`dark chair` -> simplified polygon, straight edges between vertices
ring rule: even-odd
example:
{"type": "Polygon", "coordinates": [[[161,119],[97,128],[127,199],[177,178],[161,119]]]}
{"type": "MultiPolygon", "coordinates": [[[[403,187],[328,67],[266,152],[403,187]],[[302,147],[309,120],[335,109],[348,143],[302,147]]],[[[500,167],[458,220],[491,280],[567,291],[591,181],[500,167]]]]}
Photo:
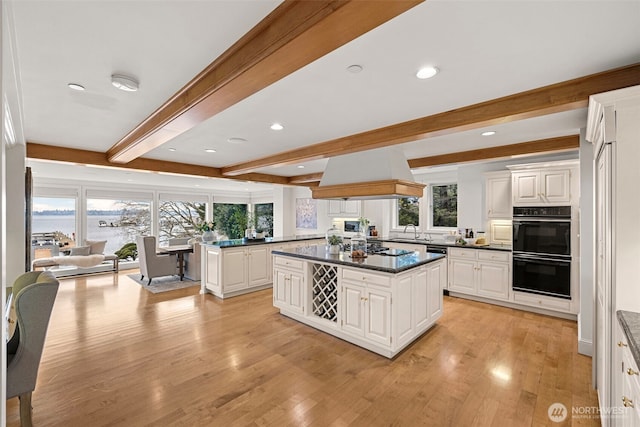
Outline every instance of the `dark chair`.
{"type": "Polygon", "coordinates": [[[58,281],[50,271],[39,271],[25,273],[18,277],[11,288],[16,324],[16,328],[13,335],[7,344],[7,378],[6,382],[7,398],[20,397],[20,412],[21,426],[26,427],[32,425],[32,412],[31,399],[36,383],[38,371],[51,313],[59,285],[58,281]]]}

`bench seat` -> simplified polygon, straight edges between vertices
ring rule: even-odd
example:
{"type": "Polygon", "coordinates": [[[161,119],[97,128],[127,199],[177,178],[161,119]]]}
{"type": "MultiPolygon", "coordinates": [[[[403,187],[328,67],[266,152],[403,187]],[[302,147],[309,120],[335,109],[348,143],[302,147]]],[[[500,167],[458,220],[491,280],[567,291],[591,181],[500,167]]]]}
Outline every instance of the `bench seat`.
{"type": "MultiPolygon", "coordinates": [[[[39,268],[45,269],[51,267],[55,267],[61,265],[57,258],[40,258],[32,261],[32,270],[35,271],[39,268]]],[[[119,271],[119,260],[117,255],[113,254],[104,255],[104,262],[111,262],[113,266],[112,271],[117,272],[119,271]]]]}

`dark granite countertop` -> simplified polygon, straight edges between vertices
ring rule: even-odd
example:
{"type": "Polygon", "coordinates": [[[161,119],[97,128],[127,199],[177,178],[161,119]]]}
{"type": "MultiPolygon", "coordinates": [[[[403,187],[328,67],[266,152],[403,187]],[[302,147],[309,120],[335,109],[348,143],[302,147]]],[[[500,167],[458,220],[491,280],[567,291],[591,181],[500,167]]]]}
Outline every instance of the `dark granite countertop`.
{"type": "Polygon", "coordinates": [[[222,248],[227,247],[237,247],[267,244],[285,243],[288,242],[320,239],[324,239],[325,235],[317,235],[288,236],[282,237],[270,237],[263,239],[235,239],[220,241],[209,243],[202,243],[208,245],[217,246],[222,248]]]}
{"type": "Polygon", "coordinates": [[[512,246],[496,245],[497,244],[479,246],[473,245],[459,245],[454,243],[436,242],[428,242],[425,240],[399,239],[391,239],[379,238],[375,239],[371,238],[371,241],[375,241],[396,243],[400,244],[404,243],[411,244],[419,244],[427,246],[444,247],[451,247],[472,249],[495,250],[505,251],[512,252],[512,246]]]}
{"type": "Polygon", "coordinates": [[[349,252],[341,252],[336,255],[329,254],[325,245],[319,245],[302,248],[298,248],[280,251],[271,251],[275,255],[282,255],[304,259],[324,262],[328,263],[379,271],[387,273],[399,273],[440,259],[445,257],[445,255],[432,253],[422,254],[418,252],[411,252],[410,254],[399,256],[390,256],[375,254],[369,254],[367,258],[351,259],[349,252]]]}
{"type": "Polygon", "coordinates": [[[619,322],[627,338],[629,345],[629,347],[636,363],[636,366],[640,366],[640,313],[619,310],[616,314],[619,322]]]}

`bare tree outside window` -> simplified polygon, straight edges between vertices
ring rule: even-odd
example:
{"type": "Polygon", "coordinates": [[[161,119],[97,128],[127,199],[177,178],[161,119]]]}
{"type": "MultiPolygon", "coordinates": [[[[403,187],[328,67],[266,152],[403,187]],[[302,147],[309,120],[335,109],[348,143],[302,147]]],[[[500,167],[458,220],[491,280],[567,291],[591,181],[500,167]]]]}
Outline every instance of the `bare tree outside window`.
{"type": "Polygon", "coordinates": [[[167,243],[170,238],[193,237],[200,234],[197,225],[205,220],[206,216],[206,203],[196,202],[168,201],[161,201],[159,208],[159,244],[167,243]]]}
{"type": "Polygon", "coordinates": [[[269,236],[273,236],[273,203],[266,203],[262,204],[255,204],[254,209],[255,209],[256,229],[258,232],[263,231],[269,236]]]}

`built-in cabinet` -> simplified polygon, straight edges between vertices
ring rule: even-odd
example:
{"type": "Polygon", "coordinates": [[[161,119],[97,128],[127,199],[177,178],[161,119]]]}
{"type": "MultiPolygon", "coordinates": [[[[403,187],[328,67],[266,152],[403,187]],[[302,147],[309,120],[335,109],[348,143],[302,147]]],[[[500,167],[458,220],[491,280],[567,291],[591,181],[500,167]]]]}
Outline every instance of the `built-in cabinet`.
{"type": "Polygon", "coordinates": [[[630,349],[628,340],[620,324],[616,322],[615,338],[613,349],[614,353],[613,358],[612,401],[617,411],[613,424],[617,427],[640,427],[640,371],[637,365],[630,349]]]}
{"type": "Polygon", "coordinates": [[[273,300],[274,306],[301,313],[304,311],[305,291],[304,281],[305,283],[304,263],[297,260],[276,257],[273,272],[273,300]]]}
{"type": "Polygon", "coordinates": [[[510,252],[459,248],[449,248],[448,253],[449,270],[448,279],[448,289],[451,291],[499,300],[509,300],[511,283],[511,256],[510,252]]]}
{"type": "Polygon", "coordinates": [[[367,269],[347,267],[315,261],[307,261],[283,255],[274,255],[274,304],[283,314],[343,339],[387,357],[392,357],[435,323],[442,314],[442,290],[446,285],[447,265],[445,259],[434,261],[399,274],[386,273],[367,269]],[[302,284],[303,290],[292,292],[295,284],[302,284]],[[304,300],[299,304],[299,296],[304,300]]]}
{"type": "Polygon", "coordinates": [[[487,218],[492,219],[510,219],[512,215],[511,179],[511,175],[509,171],[500,171],[500,172],[485,173],[486,197],[486,210],[487,218]]]}
{"type": "Polygon", "coordinates": [[[515,205],[567,204],[571,203],[571,169],[566,169],[543,168],[545,169],[529,169],[512,172],[512,181],[513,203],[515,205]]]}
{"type": "Polygon", "coordinates": [[[342,216],[350,218],[361,217],[361,208],[362,202],[358,200],[329,200],[328,207],[328,216],[342,216]]]}
{"type": "MultiPolygon", "coordinates": [[[[615,378],[619,375],[619,368],[612,359],[617,347],[615,340],[616,311],[621,310],[640,312],[640,291],[637,274],[640,257],[640,228],[638,224],[638,213],[640,209],[640,199],[636,196],[640,179],[640,120],[640,86],[590,96],[586,139],[594,144],[594,203],[595,207],[594,278],[594,358],[596,385],[600,407],[603,413],[622,404],[620,396],[616,394],[615,378]]],[[[608,418],[603,418],[603,425],[607,426],[615,424],[608,418]]],[[[635,399],[633,404],[637,407],[640,401],[635,399]]]]}

